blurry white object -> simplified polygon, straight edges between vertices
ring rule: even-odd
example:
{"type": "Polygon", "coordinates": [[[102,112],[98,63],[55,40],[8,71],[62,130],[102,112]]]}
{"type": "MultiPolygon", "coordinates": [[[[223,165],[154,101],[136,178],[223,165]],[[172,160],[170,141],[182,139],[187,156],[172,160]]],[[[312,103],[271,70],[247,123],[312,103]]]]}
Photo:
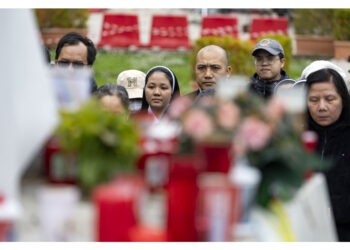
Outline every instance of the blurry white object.
{"type": "Polygon", "coordinates": [[[313,62],[304,69],[301,76],[301,79],[305,79],[312,73],[322,69],[328,68],[332,69],[336,71],[341,75],[345,82],[346,84],[347,82],[347,77],[344,71],[338,66],[328,61],[322,60],[318,60],[313,62]]]}
{"type": "Polygon", "coordinates": [[[307,181],[298,191],[295,196],[291,201],[284,203],[279,207],[283,209],[283,216],[278,216],[270,211],[257,208],[254,209],[252,215],[252,221],[256,231],[257,240],[262,241],[281,241],[286,240],[287,235],[289,240],[304,242],[332,242],[337,241],[337,237],[332,213],[330,209],[331,205],[329,200],[326,182],[324,175],[319,173],[320,174],[314,174],[312,178],[307,181]]]}
{"type": "Polygon", "coordinates": [[[147,131],[147,135],[152,138],[162,140],[176,137],[180,132],[181,128],[178,124],[165,118],[163,119],[162,119],[157,123],[152,124],[147,131]]]}
{"type": "Polygon", "coordinates": [[[314,176],[304,184],[302,188],[298,191],[291,203],[287,204],[287,210],[294,234],[297,241],[330,242],[338,241],[335,228],[333,215],[330,208],[331,206],[328,194],[326,182],[325,178],[323,174],[314,174],[314,176]]]}
{"type": "Polygon", "coordinates": [[[230,173],[230,178],[233,183],[239,187],[240,193],[240,201],[242,214],[241,215],[241,222],[248,222],[251,209],[254,202],[257,190],[259,184],[261,179],[261,175],[260,171],[256,168],[249,166],[247,159],[243,158],[238,158],[235,165],[232,169],[230,173]]]}
{"type": "Polygon", "coordinates": [[[0,9],[0,31],[1,35],[0,44],[0,61],[1,77],[0,106],[0,160],[1,164],[0,171],[0,191],[4,196],[6,201],[13,202],[11,212],[9,215],[13,220],[20,215],[19,192],[19,182],[21,175],[31,159],[39,150],[41,146],[52,132],[58,120],[57,109],[51,82],[48,73],[47,64],[44,59],[43,50],[39,40],[39,33],[35,23],[35,18],[32,11],[28,9],[0,9]]]}
{"type": "Polygon", "coordinates": [[[90,81],[91,77],[91,70],[85,67],[85,68],[70,70],[66,68],[52,67],[50,70],[50,72],[54,86],[55,92],[56,97],[60,108],[74,111],[78,109],[83,103],[89,99],[91,91],[90,81]]]}
{"type": "Polygon", "coordinates": [[[232,76],[228,77],[223,77],[219,79],[217,88],[217,92],[216,94],[221,98],[225,100],[229,100],[235,98],[238,94],[243,93],[247,90],[249,81],[247,77],[243,76],[232,76]]]}
{"type": "Polygon", "coordinates": [[[80,198],[80,194],[77,187],[73,186],[55,185],[57,186],[43,186],[38,190],[39,216],[43,241],[72,241],[76,232],[76,228],[75,221],[78,203],[80,198]]]}
{"type": "Polygon", "coordinates": [[[291,88],[279,88],[277,92],[275,93],[277,97],[279,97],[285,104],[288,113],[295,114],[301,113],[305,110],[306,106],[306,92],[304,88],[302,87],[293,87],[291,88]]]}

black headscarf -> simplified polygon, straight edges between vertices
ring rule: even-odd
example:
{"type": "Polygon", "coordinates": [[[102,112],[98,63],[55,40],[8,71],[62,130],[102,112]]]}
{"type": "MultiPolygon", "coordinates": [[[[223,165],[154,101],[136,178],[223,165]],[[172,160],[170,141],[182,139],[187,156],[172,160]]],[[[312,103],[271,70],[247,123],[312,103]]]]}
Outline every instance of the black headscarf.
{"type": "Polygon", "coordinates": [[[340,125],[350,125],[350,96],[347,88],[343,78],[338,72],[334,70],[329,68],[325,68],[314,72],[310,74],[307,78],[306,82],[307,96],[312,85],[316,83],[327,82],[333,82],[337,92],[341,96],[342,102],[342,111],[340,116],[338,120],[334,123],[327,126],[321,126],[316,123],[312,118],[310,114],[309,109],[307,109],[308,123],[308,128],[312,130],[319,131],[325,129],[337,127],[340,125]]]}

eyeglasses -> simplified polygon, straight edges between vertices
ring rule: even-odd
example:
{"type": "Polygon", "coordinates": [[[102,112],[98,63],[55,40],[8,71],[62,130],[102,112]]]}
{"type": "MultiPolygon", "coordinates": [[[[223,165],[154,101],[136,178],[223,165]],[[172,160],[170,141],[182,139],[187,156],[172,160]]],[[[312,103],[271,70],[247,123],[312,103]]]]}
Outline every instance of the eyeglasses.
{"type": "Polygon", "coordinates": [[[69,62],[71,61],[57,61],[58,66],[63,67],[69,67],[71,63],[73,67],[74,68],[82,68],[85,64],[83,62],[77,61],[69,62]]]}
{"type": "Polygon", "coordinates": [[[279,56],[270,55],[268,56],[256,56],[255,59],[255,64],[264,64],[262,63],[267,62],[268,64],[272,64],[272,63],[277,60],[275,59],[280,60],[279,56]]]}

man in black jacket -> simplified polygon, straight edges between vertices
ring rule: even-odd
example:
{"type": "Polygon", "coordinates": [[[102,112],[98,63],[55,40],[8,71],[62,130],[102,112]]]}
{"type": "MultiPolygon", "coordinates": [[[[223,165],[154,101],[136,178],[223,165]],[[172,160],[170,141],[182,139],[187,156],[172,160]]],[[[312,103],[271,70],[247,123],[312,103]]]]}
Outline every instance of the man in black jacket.
{"type": "Polygon", "coordinates": [[[278,41],[270,39],[263,39],[256,45],[252,53],[255,59],[255,65],[256,71],[250,78],[250,84],[249,86],[250,90],[257,94],[266,98],[270,97],[273,94],[275,86],[281,81],[286,79],[290,79],[289,75],[282,69],[285,63],[285,56],[284,51],[282,47],[278,41]]]}
{"type": "Polygon", "coordinates": [[[218,80],[222,77],[226,77],[230,76],[231,72],[231,66],[229,65],[229,61],[227,53],[224,49],[216,45],[209,45],[204,47],[199,50],[196,56],[196,66],[195,64],[196,81],[198,85],[198,90],[192,92],[186,95],[193,100],[203,91],[207,89],[215,88],[218,80]]]}

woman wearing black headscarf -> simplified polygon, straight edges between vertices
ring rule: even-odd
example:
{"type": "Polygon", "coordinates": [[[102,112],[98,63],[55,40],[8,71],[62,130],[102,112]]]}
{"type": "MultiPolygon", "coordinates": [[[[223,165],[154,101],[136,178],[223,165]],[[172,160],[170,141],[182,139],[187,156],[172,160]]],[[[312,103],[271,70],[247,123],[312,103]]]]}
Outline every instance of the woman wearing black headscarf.
{"type": "Polygon", "coordinates": [[[155,120],[159,120],[166,112],[170,104],[175,97],[180,96],[180,91],[177,79],[175,75],[169,68],[162,66],[155,66],[148,71],[145,78],[145,84],[143,92],[142,106],[141,110],[150,113],[154,116],[155,120]]]}
{"type": "Polygon", "coordinates": [[[317,152],[321,155],[322,159],[329,158],[332,160],[332,167],[325,172],[334,217],[339,241],[350,241],[350,97],[344,79],[336,70],[328,68],[323,68],[312,73],[306,78],[307,95],[308,127],[317,133],[318,137],[317,152]]]}

